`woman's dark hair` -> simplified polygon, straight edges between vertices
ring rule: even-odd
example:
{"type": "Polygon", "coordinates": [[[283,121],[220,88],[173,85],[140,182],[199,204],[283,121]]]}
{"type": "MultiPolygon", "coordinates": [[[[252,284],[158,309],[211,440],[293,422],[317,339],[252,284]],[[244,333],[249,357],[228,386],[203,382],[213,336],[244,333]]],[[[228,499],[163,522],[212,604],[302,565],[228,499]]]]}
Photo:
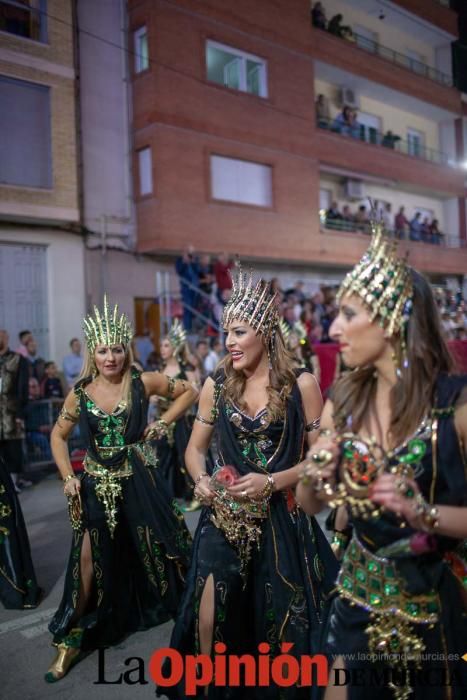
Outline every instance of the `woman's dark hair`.
{"type": "MultiPolygon", "coordinates": [[[[454,364],[442,333],[438,309],[429,284],[422,275],[412,269],[413,293],[413,310],[408,324],[406,342],[407,348],[408,368],[402,368],[402,375],[391,391],[390,400],[391,406],[390,443],[393,448],[414,432],[433,405],[436,384],[439,374],[453,372],[454,364]]],[[[332,395],[336,428],[342,431],[347,427],[347,417],[352,416],[352,428],[355,432],[359,430],[368,414],[368,409],[375,397],[376,385],[373,365],[358,368],[340,377],[333,388],[332,395]]],[[[402,354],[400,337],[394,337],[394,350],[400,362],[402,354]]]]}

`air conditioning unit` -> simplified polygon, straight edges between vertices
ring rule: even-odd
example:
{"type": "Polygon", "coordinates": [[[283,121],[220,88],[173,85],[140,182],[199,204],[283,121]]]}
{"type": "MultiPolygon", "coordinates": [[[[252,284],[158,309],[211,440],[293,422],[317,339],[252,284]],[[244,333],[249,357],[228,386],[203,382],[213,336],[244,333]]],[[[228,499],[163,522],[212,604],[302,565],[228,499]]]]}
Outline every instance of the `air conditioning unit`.
{"type": "Polygon", "coordinates": [[[353,88],[342,86],[339,90],[339,103],[341,107],[347,106],[359,109],[360,107],[360,100],[359,96],[353,88]]]}
{"type": "Polygon", "coordinates": [[[361,200],[365,198],[365,192],[364,183],[359,180],[349,179],[345,179],[344,186],[345,194],[348,199],[355,200],[361,200]]]}

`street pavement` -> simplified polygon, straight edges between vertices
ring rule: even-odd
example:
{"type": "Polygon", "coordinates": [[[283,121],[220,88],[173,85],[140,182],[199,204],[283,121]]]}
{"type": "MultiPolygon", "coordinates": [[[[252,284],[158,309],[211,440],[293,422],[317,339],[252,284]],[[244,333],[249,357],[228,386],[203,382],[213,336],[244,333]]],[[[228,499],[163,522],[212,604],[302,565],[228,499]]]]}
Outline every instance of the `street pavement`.
{"type": "MultiPolygon", "coordinates": [[[[52,698],[65,698],[69,700],[134,700],[155,697],[155,688],[147,669],[149,660],[154,650],[168,646],[172,626],[171,622],[144,632],[136,633],[117,646],[105,651],[105,669],[104,678],[107,682],[116,681],[124,673],[138,666],[138,661],[129,661],[125,666],[125,661],[131,657],[139,657],[144,660],[146,684],[97,684],[99,677],[98,656],[97,651],[82,660],[66,677],[56,684],[48,684],[42,678],[55,654],[47,626],[60,601],[63,588],[64,573],[71,540],[71,534],[61,482],[55,474],[46,476],[36,485],[22,492],[20,500],[28,530],[37,578],[46,593],[37,609],[24,611],[6,610],[0,605],[0,699],[5,700],[48,700],[52,698]]],[[[198,519],[198,513],[188,513],[186,517],[189,528],[193,532],[198,519]]],[[[129,675],[129,681],[140,680],[140,674],[136,671],[129,675]]]]}

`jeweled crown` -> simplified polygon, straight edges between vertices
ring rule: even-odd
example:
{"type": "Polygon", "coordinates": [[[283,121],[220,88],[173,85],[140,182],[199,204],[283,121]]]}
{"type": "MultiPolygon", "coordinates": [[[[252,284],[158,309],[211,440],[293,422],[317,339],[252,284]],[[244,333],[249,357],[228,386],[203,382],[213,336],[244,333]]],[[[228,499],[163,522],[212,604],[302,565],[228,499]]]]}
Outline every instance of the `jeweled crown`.
{"type": "Polygon", "coordinates": [[[248,275],[243,272],[240,263],[236,263],[236,274],[231,273],[233,286],[231,296],[224,309],[223,316],[223,324],[225,328],[235,320],[246,322],[250,325],[267,340],[271,338],[279,324],[279,316],[276,301],[276,294],[271,292],[270,285],[266,280],[260,278],[255,285],[251,271],[248,275]]]}
{"type": "Polygon", "coordinates": [[[94,315],[88,315],[83,321],[83,326],[87,348],[92,356],[97,345],[111,346],[120,344],[127,345],[131,340],[133,336],[133,330],[127,316],[124,314],[119,315],[117,303],[111,311],[106,294],[104,297],[104,307],[102,312],[94,305],[94,315]]]}
{"type": "Polygon", "coordinates": [[[389,336],[400,332],[405,326],[409,319],[412,308],[413,288],[411,272],[406,260],[397,256],[397,242],[386,235],[382,222],[371,221],[372,237],[369,247],[359,262],[345,277],[339,289],[337,296],[339,301],[344,295],[357,294],[369,310],[372,320],[379,316],[380,323],[387,331],[389,336]]]}

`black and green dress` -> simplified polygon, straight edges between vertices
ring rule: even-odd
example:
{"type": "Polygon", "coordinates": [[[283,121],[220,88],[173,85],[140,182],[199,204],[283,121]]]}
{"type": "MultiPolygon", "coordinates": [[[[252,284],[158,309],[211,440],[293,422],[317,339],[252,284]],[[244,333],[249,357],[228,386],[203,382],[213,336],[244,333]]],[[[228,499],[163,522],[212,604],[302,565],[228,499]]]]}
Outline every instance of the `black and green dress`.
{"type": "MultiPolygon", "coordinates": [[[[407,526],[405,522],[387,510],[367,519],[350,514],[353,535],[344,557],[337,583],[339,595],[332,604],[324,649],[331,660],[341,657],[337,667],[342,670],[331,676],[331,683],[347,684],[347,700],[403,700],[459,700],[467,697],[467,663],[461,658],[467,648],[466,543],[443,537],[428,540],[407,526]],[[420,536],[425,546],[420,549],[420,536]]],[[[423,496],[429,503],[467,507],[467,466],[464,446],[460,444],[454,422],[454,408],[467,401],[467,377],[443,376],[437,382],[435,406],[412,436],[388,455],[387,469],[409,464],[423,496]]]]}
{"type": "Polygon", "coordinates": [[[41,590],[37,584],[31,556],[29,541],[20,504],[11,479],[2,458],[0,456],[0,602],[8,609],[22,609],[33,608],[37,606],[40,598],[41,590]]]}
{"type": "MultiPolygon", "coordinates": [[[[230,541],[220,526],[221,514],[212,507],[203,508],[194,540],[193,555],[185,592],[170,644],[183,655],[199,653],[199,605],[207,578],[213,576],[215,596],[215,615],[213,642],[222,641],[227,647],[227,654],[257,654],[258,643],[269,643],[273,657],[279,653],[281,642],[292,642],[294,656],[319,652],[323,619],[326,614],[328,594],[333,585],[337,569],[336,561],[328,543],[315,519],[306,515],[296,504],[291,489],[273,494],[262,517],[258,519],[259,536],[246,557],[245,548],[230,541]]],[[[216,434],[219,453],[219,465],[233,465],[242,476],[249,473],[272,474],[291,468],[302,460],[304,452],[305,420],[300,391],[296,382],[287,400],[284,418],[275,422],[269,421],[266,409],[253,418],[245,414],[224,395],[222,374],[215,379],[216,413],[216,434]]],[[[310,698],[310,688],[279,688],[273,684],[268,689],[210,687],[208,698],[248,700],[258,697],[279,700],[283,698],[310,698]]],[[[174,698],[185,698],[182,681],[178,687],[158,691],[174,698]]],[[[236,522],[241,522],[244,515],[238,510],[236,522]]]]}
{"type": "Polygon", "coordinates": [[[156,453],[142,438],[145,429],[148,403],[139,373],[133,370],[130,406],[123,402],[110,414],[102,410],[85,391],[91,379],[84,380],[75,388],[81,435],[87,447],[81,484],[81,525],[74,531],[62,601],[49,626],[56,644],[65,641],[73,645],[73,638],[83,648],[91,648],[115,642],[132,632],[159,624],[175,616],[183,589],[191,542],[181,513],[172,501],[163,478],[156,468],[156,453]],[[84,533],[89,533],[94,573],[92,596],[84,615],[78,620],[75,613],[79,598],[81,554],[84,533]]]}

